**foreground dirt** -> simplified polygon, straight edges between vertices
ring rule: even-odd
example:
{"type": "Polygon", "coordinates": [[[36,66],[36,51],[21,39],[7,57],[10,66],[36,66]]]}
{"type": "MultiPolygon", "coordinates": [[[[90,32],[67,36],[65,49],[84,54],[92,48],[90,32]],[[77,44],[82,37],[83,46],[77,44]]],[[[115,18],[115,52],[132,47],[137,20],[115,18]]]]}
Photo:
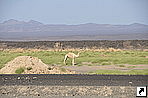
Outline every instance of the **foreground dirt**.
{"type": "Polygon", "coordinates": [[[110,97],[130,98],[128,97],[132,98],[136,97],[136,87],[128,86],[0,86],[0,96],[11,97],[11,98],[16,97],[20,97],[21,95],[21,98],[25,97],[28,98],[29,96],[40,97],[46,97],[65,96],[73,97],[80,96],[84,97],[87,96],[89,98],[95,98],[92,96],[99,97],[110,97]]]}
{"type": "Polygon", "coordinates": [[[107,98],[105,97],[112,98],[135,98],[136,96],[136,87],[139,86],[146,86],[148,83],[147,81],[148,79],[147,75],[87,75],[82,74],[64,75],[59,74],[55,75],[51,74],[37,74],[29,74],[18,75],[20,74],[14,75],[10,75],[2,74],[4,75],[0,75],[0,98],[38,98],[36,97],[43,98],[66,98],[64,97],[71,98],[107,98]]]}
{"type": "Polygon", "coordinates": [[[41,60],[36,57],[26,56],[21,56],[17,57],[13,60],[9,62],[1,69],[0,68],[0,73],[3,74],[13,74],[17,73],[15,71],[20,68],[23,68],[24,70],[25,71],[21,74],[75,74],[75,72],[73,71],[67,70],[63,68],[61,68],[57,66],[52,66],[44,64],[41,60]]]}

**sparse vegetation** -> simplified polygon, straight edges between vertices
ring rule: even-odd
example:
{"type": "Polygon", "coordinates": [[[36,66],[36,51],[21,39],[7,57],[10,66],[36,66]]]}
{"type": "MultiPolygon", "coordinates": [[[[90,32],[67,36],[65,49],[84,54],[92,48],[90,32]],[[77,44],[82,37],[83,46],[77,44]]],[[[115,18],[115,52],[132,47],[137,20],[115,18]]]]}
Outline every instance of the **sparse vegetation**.
{"type": "MultiPolygon", "coordinates": [[[[102,50],[101,48],[101,52],[98,50],[90,50],[82,51],[79,57],[77,58],[76,59],[77,65],[83,65],[82,62],[91,62],[91,65],[121,65],[120,68],[125,66],[121,66],[125,64],[135,64],[133,65],[142,64],[148,64],[148,58],[144,58],[147,56],[148,56],[148,51],[132,50],[125,50],[115,51],[115,50],[112,52],[113,49],[112,48],[110,53],[107,49],[103,51],[102,50]]],[[[1,69],[4,65],[5,64],[18,56],[30,56],[37,57],[43,61],[44,63],[49,64],[54,64],[63,65],[64,55],[70,51],[55,51],[57,52],[46,50],[36,50],[38,51],[27,50],[21,51],[23,50],[16,52],[18,51],[13,52],[10,50],[7,51],[0,51],[0,67],[1,69]]],[[[71,59],[68,59],[67,61],[67,65],[71,65],[71,59]]],[[[78,53],[79,50],[73,50],[74,53],[78,53]]]]}
{"type": "Polygon", "coordinates": [[[25,68],[23,67],[19,67],[21,68],[16,69],[15,73],[18,74],[20,74],[24,72],[25,70],[25,68]]]}
{"type": "MultiPolygon", "coordinates": [[[[79,66],[86,65],[90,66],[97,65],[115,65],[119,67],[123,67],[131,69],[135,68],[135,66],[124,66],[127,65],[136,65],[143,64],[148,65],[148,58],[145,57],[148,56],[148,51],[136,50],[127,50],[103,49],[97,49],[93,50],[89,49],[90,50],[83,50],[78,58],[76,58],[76,60],[77,64],[74,66],[79,66]],[[83,62],[89,62],[88,64],[86,63],[86,64],[83,62]]],[[[77,54],[80,50],[78,49],[72,49],[61,51],[47,50],[22,50],[16,49],[15,51],[10,49],[8,50],[6,50],[0,51],[0,69],[8,62],[19,56],[30,56],[37,57],[42,60],[45,64],[51,64],[66,66],[71,66],[71,59],[68,59],[67,61],[67,65],[63,64],[64,56],[66,54],[69,52],[73,52],[77,54]]],[[[93,72],[91,73],[104,74],[148,74],[146,71],[148,71],[147,69],[145,70],[132,70],[128,71],[112,70],[101,70],[93,72]]],[[[20,74],[24,72],[25,69],[24,68],[20,68],[16,70],[16,73],[20,74]]],[[[30,70],[33,68],[26,68],[26,70],[30,70]]],[[[60,70],[64,71],[66,70],[62,69],[60,70]]],[[[51,70],[50,67],[49,70],[51,70]]]]}

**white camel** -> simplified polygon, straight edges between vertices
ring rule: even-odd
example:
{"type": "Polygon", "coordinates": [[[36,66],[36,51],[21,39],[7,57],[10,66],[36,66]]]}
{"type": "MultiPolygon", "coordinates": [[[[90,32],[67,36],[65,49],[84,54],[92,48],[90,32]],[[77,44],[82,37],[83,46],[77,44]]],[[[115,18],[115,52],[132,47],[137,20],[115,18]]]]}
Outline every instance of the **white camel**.
{"type": "Polygon", "coordinates": [[[66,64],[67,57],[68,58],[72,58],[72,64],[74,67],[75,61],[74,59],[78,57],[79,57],[80,51],[77,55],[75,54],[70,52],[66,54],[64,60],[64,64],[66,64]]]}

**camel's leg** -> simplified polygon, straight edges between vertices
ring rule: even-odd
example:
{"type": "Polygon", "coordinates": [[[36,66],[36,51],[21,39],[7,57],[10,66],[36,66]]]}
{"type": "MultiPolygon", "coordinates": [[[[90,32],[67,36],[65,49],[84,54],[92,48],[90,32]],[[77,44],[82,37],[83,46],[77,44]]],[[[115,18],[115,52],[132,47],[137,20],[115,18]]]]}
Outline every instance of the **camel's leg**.
{"type": "Polygon", "coordinates": [[[67,56],[67,54],[64,59],[64,64],[66,64],[67,56]]]}
{"type": "Polygon", "coordinates": [[[72,64],[74,67],[74,57],[72,60],[72,64]]]}

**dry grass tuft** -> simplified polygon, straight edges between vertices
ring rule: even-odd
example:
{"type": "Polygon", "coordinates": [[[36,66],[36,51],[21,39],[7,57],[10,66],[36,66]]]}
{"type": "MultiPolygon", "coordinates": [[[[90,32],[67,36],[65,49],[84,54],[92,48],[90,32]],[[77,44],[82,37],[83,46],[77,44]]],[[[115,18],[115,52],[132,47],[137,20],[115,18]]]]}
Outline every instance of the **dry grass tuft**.
{"type": "Polygon", "coordinates": [[[124,50],[111,48],[105,49],[101,49],[91,48],[93,49],[87,48],[83,49],[75,48],[71,48],[59,49],[61,50],[54,48],[55,49],[50,48],[52,49],[30,49],[18,48],[14,48],[12,49],[1,49],[0,51],[3,51],[11,53],[19,53],[32,52],[46,51],[72,51],[70,52],[78,51],[82,51],[80,52],[84,51],[88,51],[101,52],[113,52],[122,51],[124,50]]]}

